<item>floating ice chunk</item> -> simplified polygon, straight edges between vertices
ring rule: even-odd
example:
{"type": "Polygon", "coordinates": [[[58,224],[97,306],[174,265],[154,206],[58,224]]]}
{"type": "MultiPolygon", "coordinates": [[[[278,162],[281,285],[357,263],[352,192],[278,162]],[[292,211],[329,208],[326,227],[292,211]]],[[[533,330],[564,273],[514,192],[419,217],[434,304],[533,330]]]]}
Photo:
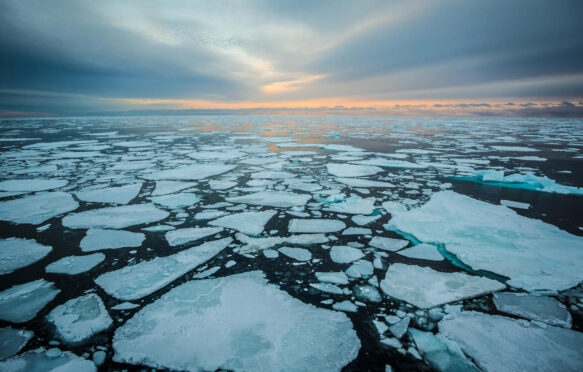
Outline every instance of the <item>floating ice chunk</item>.
{"type": "Polygon", "coordinates": [[[170,209],[174,209],[179,208],[191,206],[199,202],[201,199],[199,196],[193,193],[179,193],[177,194],[172,194],[152,197],[151,199],[153,203],[170,209]]]}
{"type": "Polygon", "coordinates": [[[74,275],[89,271],[105,259],[105,255],[101,253],[95,253],[95,254],[80,256],[72,256],[64,257],[61,259],[48,265],[45,269],[47,273],[74,275]]]}
{"type": "Polygon", "coordinates": [[[52,247],[40,244],[34,240],[15,238],[10,238],[8,239],[0,239],[0,275],[3,275],[11,273],[16,270],[30,265],[44,258],[52,249],[52,247]]]}
{"type": "Polygon", "coordinates": [[[254,172],[251,176],[251,178],[256,179],[285,179],[292,178],[296,177],[296,175],[291,173],[279,171],[262,171],[260,172],[254,172]]]}
{"type": "Polygon", "coordinates": [[[372,175],[376,174],[382,171],[382,169],[376,166],[366,165],[359,165],[340,163],[328,163],[326,165],[328,173],[334,176],[339,177],[360,177],[372,175]]]}
{"type": "Polygon", "coordinates": [[[198,185],[198,183],[194,182],[169,181],[168,181],[156,181],[156,187],[151,195],[156,196],[170,194],[184,190],[198,185]]]}
{"type": "Polygon", "coordinates": [[[447,251],[455,254],[457,258],[475,270],[485,270],[511,278],[506,284],[528,290],[563,290],[573,287],[583,280],[583,238],[572,235],[542,221],[521,216],[509,208],[480,201],[449,191],[435,193],[427,204],[410,211],[395,212],[387,227],[411,234],[420,241],[444,244],[447,251]]]}
{"type": "Polygon", "coordinates": [[[522,293],[515,293],[501,292],[494,294],[493,299],[494,304],[499,311],[532,320],[541,321],[551,325],[555,325],[570,328],[572,321],[571,315],[564,305],[552,298],[542,296],[538,296],[522,293]]]}
{"type": "Polygon", "coordinates": [[[369,245],[373,247],[388,251],[397,251],[407,246],[409,242],[403,239],[398,239],[375,236],[370,240],[369,245]]]}
{"type": "Polygon", "coordinates": [[[415,329],[409,329],[409,332],[413,339],[418,349],[429,364],[437,370],[441,372],[466,372],[479,372],[479,369],[470,361],[466,357],[456,343],[447,339],[441,334],[435,335],[429,332],[425,332],[415,329]]]}
{"type": "Polygon", "coordinates": [[[496,281],[482,277],[468,275],[460,272],[452,273],[439,272],[427,267],[401,264],[397,263],[390,266],[384,279],[380,284],[381,288],[387,295],[410,303],[419,308],[425,309],[463,299],[472,298],[503,289],[505,285],[496,281]]]}
{"type": "Polygon", "coordinates": [[[107,329],[111,326],[112,321],[100,297],[95,294],[89,294],[84,296],[72,299],[63,304],[56,307],[47,315],[47,320],[55,325],[58,334],[61,340],[70,343],[82,342],[90,337],[107,329]]]}
{"type": "Polygon", "coordinates": [[[165,238],[170,246],[176,246],[186,244],[220,232],[224,229],[220,227],[211,228],[213,227],[200,227],[198,228],[186,228],[170,231],[165,234],[165,238]]]}
{"type": "Polygon", "coordinates": [[[282,247],[278,249],[278,251],[283,254],[298,261],[309,261],[312,257],[311,253],[309,250],[301,248],[283,247],[282,247]]]}
{"type": "Polygon", "coordinates": [[[361,228],[351,227],[349,228],[348,228],[342,232],[342,235],[365,235],[372,234],[372,230],[367,228],[361,228]]]}
{"type": "Polygon", "coordinates": [[[292,235],[288,237],[277,237],[255,238],[239,233],[236,233],[236,238],[241,242],[245,244],[239,251],[241,253],[248,253],[255,252],[267,249],[279,244],[285,244],[285,243],[297,245],[308,245],[324,243],[328,242],[330,240],[323,234],[304,234],[292,235]]]}
{"type": "Polygon", "coordinates": [[[343,272],[316,272],[315,274],[318,280],[322,282],[327,282],[335,284],[339,284],[341,285],[348,284],[348,279],[347,275],[343,272]]]}
{"type": "Polygon", "coordinates": [[[406,168],[426,168],[426,165],[419,164],[407,161],[397,160],[392,160],[381,158],[375,158],[366,160],[358,161],[353,161],[352,163],[361,165],[378,166],[383,167],[406,168]]]}
{"type": "Polygon", "coordinates": [[[155,167],[156,163],[149,161],[129,161],[131,162],[126,162],[115,164],[109,168],[109,170],[114,171],[126,171],[139,170],[151,168],[155,167]]]}
{"type": "Polygon", "coordinates": [[[132,205],[95,209],[67,215],[61,222],[66,227],[74,229],[109,228],[118,229],[130,226],[150,223],[162,220],[169,216],[169,212],[158,209],[151,204],[138,204],[132,205]]]}
{"type": "Polygon", "coordinates": [[[61,291],[55,287],[54,284],[41,279],[17,285],[0,292],[0,319],[15,323],[24,323],[34,318],[38,312],[56,296],[61,291]]]}
{"type": "Polygon", "coordinates": [[[375,221],[381,217],[381,215],[372,216],[368,216],[356,215],[352,217],[352,221],[358,225],[363,226],[375,221]]]}
{"type": "Polygon", "coordinates": [[[85,237],[81,240],[80,245],[81,250],[85,252],[108,249],[115,249],[131,247],[140,247],[142,243],[145,239],[145,235],[142,233],[136,233],[127,231],[123,231],[103,229],[98,229],[96,228],[87,230],[85,237]]]}
{"type": "Polygon", "coordinates": [[[545,176],[540,177],[531,173],[521,174],[517,173],[506,176],[504,176],[504,171],[496,171],[486,170],[474,172],[474,177],[457,177],[458,179],[475,182],[490,184],[501,187],[517,188],[522,189],[545,192],[552,193],[568,194],[583,195],[583,188],[558,184],[553,180],[545,176]]]}
{"type": "Polygon", "coordinates": [[[360,259],[364,257],[364,253],[360,250],[349,246],[333,246],[330,251],[330,256],[333,261],[337,263],[343,264],[352,262],[360,259]]]}
{"type": "Polygon", "coordinates": [[[80,357],[70,352],[64,352],[56,348],[47,350],[43,348],[38,348],[4,361],[0,362],[0,370],[7,372],[45,372],[49,371],[60,372],[95,372],[97,370],[93,362],[80,357]]]}
{"type": "Polygon", "coordinates": [[[202,161],[212,160],[216,161],[217,160],[224,161],[231,160],[242,157],[242,156],[246,155],[245,153],[237,150],[232,150],[228,151],[200,151],[189,153],[188,156],[193,159],[198,160],[204,160],[202,161]]]}
{"type": "Polygon", "coordinates": [[[78,199],[88,202],[102,203],[123,204],[127,204],[137,196],[142,187],[142,182],[133,184],[115,187],[98,188],[84,189],[75,193],[78,199]]]}
{"type": "Polygon", "coordinates": [[[267,258],[271,259],[275,259],[279,257],[279,252],[275,250],[270,249],[267,249],[263,250],[263,255],[267,258]]]}
{"type": "Polygon", "coordinates": [[[396,338],[401,339],[403,336],[407,331],[411,318],[409,317],[404,317],[404,318],[389,327],[389,330],[396,338]]]}
{"type": "Polygon", "coordinates": [[[198,220],[202,220],[215,219],[223,216],[228,214],[228,213],[224,211],[214,210],[206,210],[195,214],[194,219],[198,220]]]}
{"type": "Polygon", "coordinates": [[[358,311],[358,307],[354,304],[347,300],[346,300],[336,303],[332,306],[335,310],[349,312],[355,313],[358,311]]]}
{"type": "Polygon", "coordinates": [[[10,192],[33,192],[44,191],[58,188],[66,186],[69,182],[67,180],[53,179],[17,179],[13,180],[9,180],[0,182],[0,190],[10,192]]]}
{"type": "Polygon", "coordinates": [[[353,278],[367,278],[372,276],[374,269],[372,263],[368,261],[364,260],[360,260],[353,263],[346,271],[347,275],[353,278]]]}
{"type": "Polygon", "coordinates": [[[130,310],[139,307],[139,306],[140,305],[129,302],[123,302],[110,308],[113,310],[120,311],[126,310],[130,310]]]}
{"type": "Polygon", "coordinates": [[[277,212],[275,211],[263,211],[259,212],[244,212],[221,217],[208,223],[209,225],[233,229],[249,235],[258,235],[262,233],[266,224],[277,212]]]}
{"type": "Polygon", "coordinates": [[[211,241],[166,257],[158,257],[148,261],[144,261],[137,264],[103,274],[94,281],[110,295],[119,299],[129,301],[138,299],[157,291],[186,273],[213,257],[226,247],[232,241],[231,237],[218,240],[211,241]]]}
{"type": "Polygon", "coordinates": [[[43,223],[49,219],[65,213],[69,212],[78,208],[79,204],[72,198],[70,194],[62,192],[43,192],[31,196],[0,202],[0,220],[17,223],[38,225],[43,223]]]}
{"type": "Polygon", "coordinates": [[[407,208],[402,204],[397,202],[389,201],[387,202],[382,203],[382,207],[388,212],[392,214],[394,213],[405,212],[407,211],[407,208]]]}
{"type": "Polygon", "coordinates": [[[412,247],[399,251],[398,254],[412,258],[436,261],[442,261],[444,258],[439,252],[436,246],[429,244],[422,243],[412,247]]]}
{"type": "Polygon", "coordinates": [[[565,371],[580,371],[583,364],[583,333],[557,327],[549,326],[542,328],[521,320],[517,320],[501,316],[484,314],[477,312],[463,312],[448,316],[439,322],[439,331],[448,339],[457,343],[463,351],[467,355],[484,371],[546,371],[550,370],[565,371]]]}
{"type": "Polygon", "coordinates": [[[346,227],[345,223],[339,220],[327,219],[290,219],[288,227],[288,231],[292,233],[319,233],[336,232],[342,230],[346,227]]]}
{"type": "Polygon", "coordinates": [[[198,164],[180,167],[173,169],[165,170],[152,173],[143,176],[143,178],[150,180],[199,180],[225,173],[235,168],[237,166],[218,163],[205,163],[201,164],[198,164]]]}
{"type": "Polygon", "coordinates": [[[229,189],[237,185],[237,182],[233,181],[223,180],[213,180],[209,181],[209,187],[214,190],[224,190],[229,189]]]}
{"type": "Polygon", "coordinates": [[[530,208],[530,204],[507,200],[502,200],[501,199],[500,204],[511,208],[520,209],[525,209],[525,210],[530,208]]]}
{"type": "Polygon", "coordinates": [[[375,198],[362,198],[356,195],[352,195],[344,200],[338,203],[331,204],[326,207],[326,211],[327,210],[339,213],[351,214],[366,215],[372,214],[374,211],[375,198]]]}
{"type": "Polygon", "coordinates": [[[213,370],[222,369],[239,371],[312,370],[338,371],[357,356],[361,344],[349,319],[343,314],[305,304],[266,282],[261,272],[251,272],[222,278],[191,281],[176,287],[153,303],[146,306],[116,331],[112,342],[115,350],[114,361],[180,370],[213,370]]]}
{"type": "Polygon", "coordinates": [[[388,182],[377,181],[359,178],[336,178],[336,181],[347,185],[353,187],[376,188],[388,188],[395,187],[395,185],[388,182]]]}
{"type": "Polygon", "coordinates": [[[521,146],[490,146],[494,149],[499,151],[520,152],[537,152],[540,150],[533,148],[521,146]]]}
{"type": "Polygon", "coordinates": [[[227,197],[226,200],[230,202],[249,204],[256,205],[279,207],[284,207],[303,206],[311,199],[311,195],[292,193],[293,192],[275,191],[262,191],[255,193],[233,197],[227,197]]]}
{"type": "Polygon", "coordinates": [[[513,157],[513,159],[515,159],[525,161],[547,161],[547,159],[542,157],[536,156],[521,156],[519,157],[513,157]]]}
{"type": "Polygon", "coordinates": [[[33,332],[26,330],[21,330],[8,327],[6,328],[0,328],[0,361],[11,357],[19,352],[28,342],[32,338],[34,334],[33,332]]]}
{"type": "Polygon", "coordinates": [[[333,284],[327,283],[311,283],[310,286],[322,292],[324,292],[334,294],[341,295],[344,293],[342,289],[337,286],[333,284]]]}
{"type": "Polygon", "coordinates": [[[356,297],[360,300],[369,302],[378,303],[382,301],[382,297],[377,288],[369,285],[362,285],[354,287],[354,292],[356,297]]]}

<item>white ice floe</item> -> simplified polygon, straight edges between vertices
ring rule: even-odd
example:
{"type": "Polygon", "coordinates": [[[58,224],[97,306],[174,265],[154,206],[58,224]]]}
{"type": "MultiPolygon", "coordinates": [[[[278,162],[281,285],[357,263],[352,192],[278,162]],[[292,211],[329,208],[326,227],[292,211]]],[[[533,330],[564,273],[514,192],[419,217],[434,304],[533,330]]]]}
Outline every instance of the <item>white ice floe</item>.
{"type": "Polygon", "coordinates": [[[352,187],[367,188],[391,188],[396,186],[388,182],[377,181],[359,178],[336,178],[336,181],[347,185],[352,187]]]}
{"type": "Polygon", "coordinates": [[[207,210],[195,214],[194,219],[199,220],[204,220],[215,219],[223,216],[228,214],[228,213],[224,211],[214,210],[207,210]]]}
{"type": "Polygon", "coordinates": [[[346,228],[346,224],[340,220],[326,219],[290,219],[288,227],[288,231],[291,233],[321,233],[336,232],[342,230],[346,228]]]}
{"type": "Polygon", "coordinates": [[[221,163],[202,163],[193,165],[179,167],[174,169],[165,170],[152,173],[143,176],[144,179],[153,180],[199,180],[225,173],[237,167],[233,165],[228,165],[221,163]]]}
{"type": "Polygon", "coordinates": [[[328,242],[330,240],[323,234],[299,234],[286,237],[275,236],[260,238],[254,238],[237,232],[236,238],[245,245],[239,249],[239,253],[250,253],[268,249],[280,244],[306,245],[319,244],[328,242]]]}
{"type": "Polygon", "coordinates": [[[361,226],[364,226],[374,221],[375,221],[381,217],[380,213],[379,215],[371,216],[356,215],[351,218],[354,223],[361,226]]]}
{"type": "Polygon", "coordinates": [[[48,304],[60,291],[53,283],[40,279],[39,280],[17,285],[0,292],[0,319],[15,323],[24,323],[34,318],[38,312],[48,304]]]}
{"type": "Polygon", "coordinates": [[[191,206],[199,202],[201,199],[197,194],[184,192],[186,193],[171,194],[152,197],[151,200],[154,204],[160,205],[167,208],[172,209],[187,207],[191,206]]]}
{"type": "Polygon", "coordinates": [[[225,190],[237,186],[238,183],[236,181],[222,180],[212,180],[208,182],[210,189],[217,190],[225,190]]]}
{"type": "Polygon", "coordinates": [[[332,307],[336,310],[341,311],[354,313],[358,311],[358,307],[353,303],[347,300],[346,300],[333,304],[334,305],[332,307]]]}
{"type": "Polygon", "coordinates": [[[532,295],[524,293],[517,293],[501,292],[494,294],[493,301],[496,307],[499,311],[532,320],[541,321],[551,325],[555,325],[570,328],[572,322],[572,318],[565,306],[555,299],[549,297],[532,295]]]}
{"type": "Polygon", "coordinates": [[[278,249],[278,251],[283,254],[298,261],[309,261],[312,257],[311,252],[308,250],[303,248],[283,247],[282,247],[278,249]]]}
{"type": "Polygon", "coordinates": [[[545,176],[537,176],[529,172],[524,174],[516,173],[506,176],[504,175],[505,171],[484,170],[475,172],[474,173],[473,177],[460,177],[460,179],[464,180],[491,184],[502,187],[517,188],[552,193],[583,195],[583,188],[559,184],[555,181],[545,176]]]}
{"type": "Polygon", "coordinates": [[[44,191],[58,188],[66,186],[69,182],[67,180],[55,179],[16,179],[12,180],[8,180],[0,182],[0,191],[15,192],[33,192],[44,191]]]}
{"type": "Polygon", "coordinates": [[[500,204],[511,208],[519,209],[523,209],[525,210],[530,208],[530,204],[526,203],[519,202],[507,200],[502,200],[501,199],[500,204]]]}
{"type": "Polygon", "coordinates": [[[506,288],[504,284],[484,277],[472,276],[459,272],[451,273],[439,272],[427,267],[397,263],[391,265],[386,274],[385,279],[380,284],[382,291],[389,296],[405,301],[419,308],[425,309],[463,299],[472,298],[506,288]]]}
{"type": "Polygon", "coordinates": [[[327,283],[310,283],[310,286],[322,292],[339,295],[341,295],[345,292],[339,287],[333,284],[327,283]]]}
{"type": "Polygon", "coordinates": [[[165,234],[165,238],[170,246],[176,246],[186,244],[220,232],[224,229],[220,227],[198,227],[196,228],[186,228],[170,231],[165,234]]]}
{"type": "Polygon", "coordinates": [[[456,255],[459,260],[476,270],[485,270],[511,278],[506,284],[528,290],[563,290],[574,286],[583,280],[583,238],[570,234],[542,221],[521,216],[509,208],[484,202],[450,191],[435,193],[425,205],[409,211],[394,211],[387,228],[399,230],[411,234],[420,241],[444,244],[446,250],[456,255]]]}
{"type": "Polygon", "coordinates": [[[137,196],[142,187],[142,182],[138,183],[121,186],[100,188],[92,188],[86,189],[76,192],[76,195],[78,199],[88,202],[100,203],[123,204],[127,204],[137,196]]]}
{"type": "Polygon", "coordinates": [[[232,197],[227,197],[226,200],[230,202],[257,205],[277,207],[286,207],[303,206],[311,199],[311,195],[280,191],[261,191],[259,192],[240,196],[232,197]]]}
{"type": "Polygon", "coordinates": [[[398,254],[412,258],[436,261],[441,261],[445,259],[439,252],[436,246],[429,244],[422,243],[412,247],[399,251],[398,254]]]}
{"type": "Polygon", "coordinates": [[[28,342],[35,334],[31,331],[20,329],[16,329],[7,327],[5,328],[0,328],[0,361],[11,357],[19,352],[28,342]]]}
{"type": "Polygon", "coordinates": [[[343,272],[316,272],[315,274],[318,280],[322,282],[328,282],[330,283],[343,285],[348,284],[348,279],[347,275],[343,272]]]}
{"type": "Polygon", "coordinates": [[[189,157],[196,160],[209,161],[207,160],[216,161],[224,161],[231,160],[242,157],[247,154],[238,150],[231,150],[229,151],[199,151],[193,152],[188,154],[189,157]]]}
{"type": "Polygon", "coordinates": [[[84,296],[72,299],[54,308],[47,316],[47,320],[55,326],[58,335],[61,340],[70,343],[77,343],[85,340],[96,334],[108,329],[111,325],[112,321],[100,297],[95,294],[89,294],[84,296]]]}
{"type": "Polygon", "coordinates": [[[275,250],[270,249],[266,249],[262,251],[264,256],[267,258],[271,259],[275,259],[279,257],[279,252],[275,250]]]}
{"type": "Polygon", "coordinates": [[[0,361],[0,370],[7,372],[45,372],[49,371],[56,372],[93,372],[98,371],[92,361],[79,357],[72,353],[55,348],[48,349],[38,348],[19,355],[10,359],[4,361],[0,361]]]}
{"type": "Polygon", "coordinates": [[[399,160],[392,160],[381,158],[375,158],[366,160],[358,161],[351,162],[360,165],[378,166],[382,167],[405,168],[425,168],[428,166],[421,164],[419,164],[407,161],[399,160]]]}
{"type": "Polygon", "coordinates": [[[213,257],[226,247],[232,241],[231,237],[218,240],[211,241],[166,257],[158,257],[151,260],[142,262],[103,274],[94,281],[110,295],[119,299],[129,301],[138,299],[148,295],[160,289],[169,284],[181,276],[213,257]]]}
{"type": "Polygon", "coordinates": [[[357,299],[368,302],[377,303],[382,302],[382,296],[376,287],[369,285],[361,285],[354,287],[354,293],[357,299]]]}
{"type": "Polygon", "coordinates": [[[29,224],[38,225],[54,217],[74,210],[78,208],[79,204],[72,198],[70,194],[63,192],[43,192],[31,196],[0,202],[0,220],[23,224],[29,224]]]}
{"type": "Polygon", "coordinates": [[[345,271],[347,275],[353,278],[367,278],[372,276],[374,269],[372,263],[368,261],[364,260],[359,260],[355,262],[345,271]]]}
{"type": "Polygon", "coordinates": [[[213,220],[208,223],[209,225],[227,228],[236,230],[248,235],[258,235],[262,233],[266,224],[277,212],[275,211],[263,211],[259,212],[245,212],[229,215],[213,220]]]}
{"type": "Polygon", "coordinates": [[[306,304],[290,296],[285,292],[267,283],[261,272],[250,272],[222,278],[190,281],[175,288],[153,303],[146,306],[116,331],[112,342],[115,350],[114,360],[118,362],[181,370],[213,370],[222,369],[238,371],[287,371],[296,370],[339,371],[357,356],[361,344],[349,319],[343,314],[306,304]]]}
{"type": "Polygon", "coordinates": [[[47,254],[51,252],[52,247],[40,244],[34,240],[15,238],[10,238],[6,239],[0,239],[0,275],[3,275],[11,273],[16,270],[30,265],[44,258],[47,254]]]}
{"type": "Polygon", "coordinates": [[[80,245],[81,250],[85,252],[108,249],[115,249],[131,247],[140,247],[145,238],[145,234],[119,230],[114,230],[93,228],[88,230],[87,231],[85,237],[81,240],[80,245]]]}
{"type": "Polygon", "coordinates": [[[499,151],[520,152],[538,152],[539,150],[534,148],[521,146],[490,146],[494,149],[499,151]]]}
{"type": "Polygon", "coordinates": [[[61,259],[46,266],[45,270],[47,273],[60,274],[75,275],[89,271],[100,263],[105,259],[105,255],[101,253],[96,253],[94,254],[79,256],[72,256],[64,257],[61,259]]]}
{"type": "Polygon", "coordinates": [[[457,343],[463,351],[467,355],[484,371],[548,371],[552,370],[561,371],[580,371],[583,364],[583,333],[557,327],[549,326],[542,328],[534,324],[501,316],[484,314],[479,312],[461,312],[446,317],[439,322],[439,331],[448,339],[457,343]]]}
{"type": "Polygon", "coordinates": [[[351,227],[349,228],[348,228],[342,232],[342,235],[367,235],[372,234],[372,230],[367,228],[363,228],[351,227]]]}
{"type": "Polygon", "coordinates": [[[373,213],[374,211],[375,198],[362,198],[356,195],[351,195],[351,196],[342,201],[337,203],[330,204],[324,209],[338,213],[352,214],[363,215],[368,215],[373,213]]]}
{"type": "Polygon", "coordinates": [[[419,351],[427,362],[438,371],[443,372],[455,371],[460,372],[478,372],[479,370],[472,362],[468,360],[458,345],[458,344],[448,339],[441,334],[434,335],[433,333],[425,332],[415,329],[409,329],[409,333],[412,337],[419,351]]]}
{"type": "Polygon", "coordinates": [[[398,239],[375,236],[370,240],[369,245],[373,247],[388,251],[397,251],[407,246],[409,242],[403,239],[398,239]]]}
{"type": "Polygon", "coordinates": [[[326,165],[328,173],[334,176],[339,177],[360,177],[372,175],[376,174],[382,171],[382,169],[376,166],[366,165],[359,165],[340,163],[328,163],[326,165]]]}
{"type": "Polygon", "coordinates": [[[130,226],[150,223],[162,220],[169,216],[169,212],[164,211],[157,208],[151,204],[137,204],[132,205],[95,209],[67,215],[62,221],[63,225],[68,228],[77,229],[106,228],[118,229],[130,226]]]}
{"type": "Polygon", "coordinates": [[[358,260],[364,257],[364,253],[360,250],[349,246],[333,246],[330,251],[330,256],[333,262],[339,263],[341,264],[350,263],[354,261],[358,260]]]}
{"type": "Polygon", "coordinates": [[[169,181],[168,181],[156,181],[156,186],[154,190],[151,195],[156,196],[170,194],[184,190],[198,185],[198,183],[194,182],[169,181]]]}

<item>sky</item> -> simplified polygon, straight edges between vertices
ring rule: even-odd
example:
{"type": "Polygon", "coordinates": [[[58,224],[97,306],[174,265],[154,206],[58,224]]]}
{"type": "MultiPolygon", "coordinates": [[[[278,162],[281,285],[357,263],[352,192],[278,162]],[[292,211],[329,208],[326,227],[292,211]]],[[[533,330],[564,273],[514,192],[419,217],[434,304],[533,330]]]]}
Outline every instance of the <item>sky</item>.
{"type": "Polygon", "coordinates": [[[437,115],[583,116],[583,0],[500,0],[318,1],[178,1],[0,0],[0,116],[25,116],[105,114],[245,113],[264,114],[437,115]]]}

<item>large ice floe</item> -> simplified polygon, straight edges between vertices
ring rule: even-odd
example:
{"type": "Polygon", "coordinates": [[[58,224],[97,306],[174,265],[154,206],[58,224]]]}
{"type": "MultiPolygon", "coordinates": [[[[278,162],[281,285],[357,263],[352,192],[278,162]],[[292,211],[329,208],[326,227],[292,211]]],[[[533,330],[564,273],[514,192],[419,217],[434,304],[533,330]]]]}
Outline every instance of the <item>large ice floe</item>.
{"type": "Polygon", "coordinates": [[[456,177],[464,180],[489,184],[502,187],[515,188],[552,193],[583,195],[583,188],[559,184],[555,181],[545,176],[537,176],[531,173],[516,173],[505,176],[505,171],[490,170],[476,171],[472,177],[456,177]]]}
{"type": "Polygon", "coordinates": [[[32,331],[21,329],[16,329],[9,327],[4,328],[0,328],[0,361],[11,357],[19,352],[28,342],[32,338],[34,334],[32,331]]]}
{"type": "Polygon", "coordinates": [[[170,231],[165,234],[165,238],[170,246],[176,246],[186,244],[206,237],[220,232],[224,229],[220,227],[198,227],[196,228],[186,228],[174,230],[170,231]]]}
{"type": "Polygon", "coordinates": [[[0,239],[0,275],[8,274],[16,270],[27,266],[44,258],[47,254],[51,252],[52,247],[47,246],[40,244],[34,240],[15,238],[11,238],[7,239],[0,239]]]}
{"type": "Polygon", "coordinates": [[[72,256],[64,257],[57,261],[47,265],[45,269],[47,273],[73,275],[75,275],[89,271],[100,263],[104,261],[105,255],[101,253],[96,253],[94,254],[79,256],[72,256]]]}
{"type": "Polygon", "coordinates": [[[256,205],[278,207],[285,207],[303,206],[311,199],[311,195],[280,191],[263,191],[255,193],[226,198],[227,201],[237,203],[242,203],[256,205]]]}
{"type": "Polygon", "coordinates": [[[192,165],[184,166],[173,169],[164,170],[151,173],[143,176],[144,179],[153,180],[200,180],[227,172],[237,167],[233,165],[228,165],[221,163],[202,163],[192,165]]]}
{"type": "Polygon", "coordinates": [[[363,215],[367,215],[372,214],[374,210],[375,198],[362,198],[356,195],[351,195],[351,196],[337,203],[333,203],[328,206],[324,209],[338,213],[354,214],[363,215]]]}
{"type": "Polygon", "coordinates": [[[370,165],[359,165],[339,163],[328,163],[326,165],[328,173],[334,176],[339,177],[360,177],[374,175],[382,171],[382,169],[376,166],[370,165]]]}
{"type": "Polygon", "coordinates": [[[417,307],[424,309],[463,299],[475,297],[503,289],[507,287],[502,283],[484,277],[474,276],[459,272],[451,273],[439,272],[427,267],[397,263],[391,265],[386,274],[385,279],[381,281],[380,286],[384,293],[392,297],[408,302],[417,307]]]}
{"type": "Polygon", "coordinates": [[[138,204],[136,205],[131,205],[115,207],[109,207],[90,210],[68,215],[62,220],[62,224],[66,227],[74,229],[83,229],[100,228],[105,229],[109,228],[114,229],[118,229],[130,226],[155,222],[162,220],[169,216],[168,212],[161,210],[150,204],[138,204]]]}
{"type": "Polygon", "coordinates": [[[277,212],[275,211],[263,211],[259,212],[245,212],[224,216],[209,222],[208,225],[233,229],[248,235],[258,235],[262,233],[265,225],[277,212]]]}
{"type": "Polygon", "coordinates": [[[53,283],[40,279],[39,280],[17,285],[0,292],[0,319],[16,323],[24,323],[34,318],[38,312],[48,304],[60,291],[53,283]]]}
{"type": "Polygon", "coordinates": [[[552,326],[541,327],[523,320],[518,320],[506,317],[475,312],[463,312],[447,316],[438,323],[440,333],[448,339],[457,343],[463,352],[467,355],[484,371],[547,371],[551,370],[562,371],[580,371],[583,364],[583,333],[552,326]]]}
{"type": "Polygon", "coordinates": [[[52,348],[47,350],[43,348],[38,348],[4,361],[0,361],[0,369],[4,372],[45,372],[49,371],[60,372],[94,372],[97,370],[93,362],[80,357],[70,352],[62,351],[57,348],[52,348]]]}
{"type": "Polygon", "coordinates": [[[74,210],[78,208],[79,204],[72,198],[70,194],[63,192],[42,192],[34,195],[6,201],[0,202],[0,220],[23,224],[29,224],[38,225],[52,218],[74,210]]]}
{"type": "Polygon", "coordinates": [[[133,300],[141,298],[150,294],[169,284],[181,276],[213,257],[226,247],[232,241],[231,237],[208,242],[196,247],[190,248],[166,257],[158,257],[148,261],[144,261],[134,265],[125,267],[117,270],[105,273],[96,278],[95,281],[103,290],[112,296],[122,300],[133,300]]]}
{"type": "Polygon", "coordinates": [[[443,191],[433,195],[429,202],[418,208],[407,211],[406,209],[394,209],[387,228],[401,231],[412,235],[417,239],[423,242],[443,244],[446,250],[454,255],[462,262],[475,270],[486,270],[509,278],[507,285],[528,290],[563,290],[574,286],[583,281],[583,238],[570,234],[542,221],[521,216],[509,208],[484,202],[450,191],[443,191]]]}
{"type": "Polygon", "coordinates": [[[84,189],[76,193],[77,198],[87,202],[121,204],[126,204],[136,197],[142,187],[142,183],[135,183],[135,184],[113,187],[96,188],[84,189]]]}
{"type": "Polygon", "coordinates": [[[563,304],[553,298],[543,296],[539,296],[523,293],[517,293],[502,292],[494,294],[493,301],[497,309],[502,312],[531,320],[541,321],[551,325],[556,325],[571,328],[572,318],[569,312],[563,304]]]}
{"type": "Polygon", "coordinates": [[[190,281],[173,289],[158,300],[142,309],[115,332],[113,343],[115,351],[114,360],[118,362],[181,370],[211,370],[224,369],[238,371],[296,371],[303,370],[326,371],[338,371],[356,357],[361,345],[349,319],[343,314],[305,304],[266,282],[262,273],[257,271],[215,279],[190,281]]]}
{"type": "Polygon", "coordinates": [[[343,221],[330,219],[293,219],[289,221],[288,230],[291,233],[321,233],[336,232],[345,229],[346,225],[343,221]]]}
{"type": "Polygon", "coordinates": [[[85,252],[108,249],[116,249],[130,247],[139,247],[145,239],[145,235],[142,233],[136,233],[127,231],[95,228],[90,228],[80,243],[81,250],[85,252]]]}
{"type": "Polygon", "coordinates": [[[17,179],[13,180],[8,180],[0,182],[0,191],[15,192],[33,192],[44,191],[58,188],[66,186],[69,182],[67,180],[55,179],[17,179]]]}

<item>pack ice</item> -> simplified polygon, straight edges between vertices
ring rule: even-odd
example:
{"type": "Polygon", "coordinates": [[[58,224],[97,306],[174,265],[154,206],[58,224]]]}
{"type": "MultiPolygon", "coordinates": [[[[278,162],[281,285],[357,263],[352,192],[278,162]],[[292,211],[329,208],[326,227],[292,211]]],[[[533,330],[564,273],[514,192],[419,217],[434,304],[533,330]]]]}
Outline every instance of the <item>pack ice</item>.
{"type": "Polygon", "coordinates": [[[34,240],[15,238],[11,238],[7,239],[0,239],[0,275],[8,274],[16,270],[27,266],[44,258],[52,249],[51,247],[40,244],[34,240]]]}
{"type": "Polygon", "coordinates": [[[33,195],[6,201],[0,202],[0,220],[23,224],[31,224],[36,225],[41,224],[49,219],[65,213],[69,212],[78,208],[79,204],[72,198],[70,194],[63,192],[44,192],[33,195]]]}
{"type": "Polygon", "coordinates": [[[266,282],[261,272],[256,271],[215,279],[190,281],[175,288],[153,303],[146,306],[116,331],[113,340],[114,360],[118,362],[181,370],[210,370],[225,369],[237,371],[294,371],[303,370],[326,371],[339,371],[357,356],[360,346],[360,342],[349,319],[343,314],[305,304],[266,282]]]}
{"type": "Polygon", "coordinates": [[[402,231],[412,235],[422,242],[442,244],[461,261],[475,270],[486,270],[510,278],[506,284],[531,291],[536,290],[563,290],[574,286],[583,280],[583,268],[580,264],[583,260],[583,238],[570,234],[542,221],[524,217],[506,207],[487,203],[450,191],[443,191],[433,195],[429,202],[418,208],[407,211],[395,208],[392,212],[393,217],[386,226],[389,229],[402,231]]]}
{"type": "Polygon", "coordinates": [[[74,229],[106,228],[118,229],[130,226],[150,223],[162,220],[169,216],[169,212],[158,209],[151,204],[138,204],[132,205],[94,209],[68,215],[62,220],[62,224],[66,227],[74,229]]]}
{"type": "Polygon", "coordinates": [[[17,285],[0,292],[0,319],[16,323],[24,323],[34,318],[38,312],[48,304],[60,291],[53,283],[40,279],[39,280],[17,285]]]}

